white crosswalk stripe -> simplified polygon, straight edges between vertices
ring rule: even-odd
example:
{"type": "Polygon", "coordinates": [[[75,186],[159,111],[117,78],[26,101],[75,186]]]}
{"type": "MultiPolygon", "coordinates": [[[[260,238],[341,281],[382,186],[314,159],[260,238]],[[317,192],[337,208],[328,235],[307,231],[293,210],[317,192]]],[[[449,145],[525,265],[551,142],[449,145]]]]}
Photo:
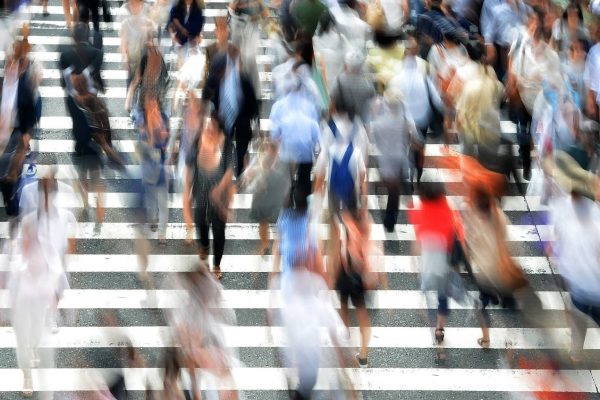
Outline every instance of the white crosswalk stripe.
{"type": "MultiPolygon", "coordinates": [[[[461,304],[451,301],[445,344],[452,362],[443,368],[434,363],[435,348],[428,315],[437,308],[436,294],[419,291],[420,257],[413,255],[414,229],[406,220],[409,199],[418,204],[417,197],[402,195],[400,203],[401,214],[394,233],[386,233],[380,220],[388,196],[373,190],[368,197],[368,207],[374,219],[372,238],[382,242],[386,254],[375,258],[374,271],[388,274],[389,289],[378,288],[369,293],[366,304],[373,322],[369,368],[346,370],[354,386],[369,398],[496,399],[543,390],[597,394],[600,380],[599,364],[560,371],[563,380],[552,378],[556,372],[543,369],[514,369],[504,363],[507,340],[517,355],[530,356],[540,350],[568,351],[571,333],[564,316],[570,305],[569,296],[558,288],[555,267],[543,250],[553,233],[543,216],[547,208],[538,197],[512,194],[502,199],[502,207],[509,217],[508,238],[516,260],[528,275],[551,327],[520,326],[500,305],[490,305],[490,351],[481,350],[476,341],[482,334],[475,316],[478,294],[474,287],[468,287],[469,302],[461,304]]],[[[150,383],[155,390],[162,387],[161,357],[165,349],[176,343],[164,316],[183,302],[187,294],[170,286],[180,273],[192,271],[197,258],[193,247],[184,245],[187,234],[182,219],[182,195],[170,193],[166,249],[157,247],[158,233],[148,232],[152,247],[145,272],[156,278],[156,287],[149,289],[143,285],[141,262],[133,250],[132,240],[138,232],[132,210],[138,206],[138,196],[132,182],[141,177],[140,167],[132,161],[136,148],[136,131],[123,106],[127,73],[122,68],[118,34],[120,23],[100,24],[102,30],[110,29],[104,38],[104,69],[101,73],[108,87],[103,97],[114,116],[109,119],[115,134],[114,146],[128,158],[125,175],[106,168],[102,176],[107,188],[103,195],[107,218],[101,227],[81,216],[74,233],[79,242],[76,253],[65,257],[71,285],[58,305],[61,315],[59,332],[43,340],[39,351],[51,350],[57,358],[57,368],[38,368],[33,371],[34,391],[76,392],[97,389],[105,378],[116,374],[118,367],[105,359],[103,351],[130,346],[141,349],[148,359],[145,368],[122,368],[128,389],[142,393],[150,383]],[[107,327],[102,318],[107,310],[117,311],[119,326],[107,327]]],[[[241,364],[232,369],[236,389],[257,394],[253,399],[287,398],[287,375],[277,354],[286,343],[283,327],[266,325],[266,314],[279,311],[284,300],[278,290],[268,290],[274,257],[253,255],[259,239],[257,224],[249,220],[252,195],[242,192],[233,197],[234,221],[227,225],[225,254],[221,266],[224,276],[223,307],[235,309],[238,325],[225,328],[225,343],[238,351],[241,364]]],[[[79,177],[72,160],[75,145],[71,133],[72,121],[64,112],[64,92],[57,81],[61,78],[57,65],[61,47],[71,43],[58,0],[51,0],[47,19],[41,16],[42,6],[30,6],[32,56],[43,64],[44,74],[40,90],[44,105],[40,137],[31,144],[38,157],[38,173],[44,175],[53,156],[58,160],[57,176],[70,183],[79,177]]],[[[24,380],[15,356],[16,337],[9,321],[4,320],[11,306],[6,288],[0,289],[0,399],[22,391],[24,380]]],[[[436,164],[446,153],[442,144],[427,144],[423,182],[461,183],[461,175],[436,164]]],[[[214,41],[214,17],[223,14],[228,0],[206,0],[203,47],[214,41]]],[[[262,39],[257,59],[264,88],[270,86],[271,41],[262,39]]],[[[323,364],[316,386],[317,390],[334,390],[329,384],[340,371],[323,364]]],[[[588,329],[583,348],[595,355],[600,351],[600,328],[588,329]]],[[[0,253],[0,285],[20,261],[0,253]]],[[[375,187],[380,183],[375,150],[371,149],[368,168],[368,181],[375,187]]],[[[74,194],[59,194],[59,205],[80,210],[82,200],[74,194]]],[[[357,323],[351,322],[349,346],[357,347],[361,341],[357,323]]],[[[268,108],[261,115],[260,130],[267,133],[271,127],[268,108]]],[[[516,134],[515,124],[502,120],[501,129],[508,136],[516,134]]],[[[0,220],[0,239],[8,238],[9,222],[0,220]]],[[[464,207],[463,197],[448,196],[455,210],[464,207]]],[[[335,292],[325,293],[337,309],[341,306],[335,292]]],[[[182,118],[170,118],[171,129],[180,129],[182,118]]],[[[328,239],[328,225],[320,224],[319,237],[328,239]]],[[[90,207],[96,207],[97,193],[89,192],[90,207]]],[[[118,2],[110,1],[113,17],[118,14],[118,2]]],[[[201,381],[204,389],[215,389],[210,382],[201,381]]],[[[0,63],[4,62],[7,54],[0,50],[0,63]]],[[[166,54],[166,61],[174,61],[175,54],[166,54]]],[[[277,237],[276,228],[269,227],[273,238],[277,237]]],[[[326,346],[333,346],[322,332],[326,346]]],[[[219,389],[233,388],[226,382],[219,389]]],[[[459,151],[461,146],[450,146],[451,150],[459,151]]],[[[263,100],[271,101],[267,90],[263,100]]]]}

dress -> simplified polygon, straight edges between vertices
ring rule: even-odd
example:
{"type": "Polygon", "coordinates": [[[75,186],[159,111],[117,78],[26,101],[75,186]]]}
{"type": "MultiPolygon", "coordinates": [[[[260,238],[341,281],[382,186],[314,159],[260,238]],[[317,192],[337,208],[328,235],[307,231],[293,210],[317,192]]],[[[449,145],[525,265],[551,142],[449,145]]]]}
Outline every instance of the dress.
{"type": "Polygon", "coordinates": [[[281,164],[277,162],[272,166],[265,169],[261,168],[260,175],[257,179],[254,186],[252,203],[251,208],[251,217],[256,221],[262,221],[266,220],[270,223],[275,223],[283,204],[285,195],[287,194],[290,186],[289,177],[281,164]]]}

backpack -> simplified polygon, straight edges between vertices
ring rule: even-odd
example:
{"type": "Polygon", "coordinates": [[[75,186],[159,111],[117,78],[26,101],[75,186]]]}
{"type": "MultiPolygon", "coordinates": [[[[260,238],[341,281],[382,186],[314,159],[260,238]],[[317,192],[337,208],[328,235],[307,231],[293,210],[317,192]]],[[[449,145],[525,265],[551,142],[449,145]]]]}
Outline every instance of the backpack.
{"type": "MultiPolygon", "coordinates": [[[[350,138],[349,143],[341,160],[332,159],[329,181],[329,191],[331,196],[345,208],[353,209],[357,206],[356,189],[356,183],[350,169],[350,161],[354,152],[354,147],[353,140],[357,130],[356,126],[353,122],[353,126],[350,138]]],[[[339,133],[335,122],[331,119],[328,124],[335,138],[337,138],[339,133]]]]}

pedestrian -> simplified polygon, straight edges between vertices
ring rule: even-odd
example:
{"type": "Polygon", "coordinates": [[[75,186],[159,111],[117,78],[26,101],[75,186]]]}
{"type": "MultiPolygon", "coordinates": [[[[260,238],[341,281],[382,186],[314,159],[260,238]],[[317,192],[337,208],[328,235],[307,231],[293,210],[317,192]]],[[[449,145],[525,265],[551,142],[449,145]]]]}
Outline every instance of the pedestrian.
{"type": "Polygon", "coordinates": [[[365,295],[367,290],[374,289],[377,282],[377,277],[373,272],[369,260],[368,247],[370,232],[369,222],[365,215],[357,215],[343,210],[341,215],[340,232],[340,247],[334,260],[331,264],[335,285],[340,297],[340,315],[346,327],[350,327],[349,305],[351,301],[355,309],[360,332],[360,351],[355,355],[359,366],[364,368],[368,367],[368,347],[371,333],[370,320],[367,310],[366,299],[365,295]]]}
{"type": "Polygon", "coordinates": [[[123,64],[128,72],[127,79],[127,86],[129,86],[139,66],[147,40],[148,35],[155,29],[150,18],[151,6],[142,0],[128,0],[121,7],[119,13],[119,20],[121,27],[119,34],[120,42],[120,49],[123,64]]]}
{"type": "MultiPolygon", "coordinates": [[[[11,319],[17,341],[17,358],[18,364],[24,375],[23,394],[30,397],[33,391],[32,369],[40,367],[49,368],[53,366],[53,352],[49,349],[40,353],[40,345],[57,325],[49,321],[54,320],[58,302],[69,285],[63,267],[64,256],[68,247],[68,229],[74,226],[74,217],[68,211],[55,208],[53,198],[55,194],[55,181],[48,179],[42,179],[39,185],[39,206],[37,211],[31,213],[23,218],[21,230],[23,264],[12,272],[8,286],[12,311],[11,319]]],[[[51,396],[51,393],[45,393],[45,397],[51,396]]]]}
{"type": "Polygon", "coordinates": [[[372,139],[379,153],[378,165],[380,178],[388,190],[387,204],[383,221],[384,228],[389,232],[394,231],[399,209],[399,200],[402,187],[407,194],[411,192],[408,183],[410,160],[410,151],[418,146],[425,146],[416,128],[413,120],[404,102],[402,95],[396,90],[390,88],[385,91],[384,99],[379,99],[374,111],[373,120],[370,125],[370,131],[372,139]]]}
{"type": "Polygon", "coordinates": [[[131,112],[135,120],[139,114],[144,112],[144,102],[148,94],[158,99],[161,110],[166,110],[166,94],[169,82],[168,70],[162,54],[155,41],[154,34],[149,31],[145,39],[145,46],[140,60],[139,67],[135,72],[133,79],[128,87],[125,104],[125,109],[131,112]]]}
{"type": "Polygon", "coordinates": [[[279,100],[273,105],[270,116],[271,124],[271,139],[277,148],[279,159],[285,166],[293,186],[297,187],[307,195],[312,192],[311,177],[314,155],[319,144],[320,128],[315,118],[316,114],[314,107],[300,94],[301,86],[300,78],[296,75],[294,88],[283,99],[279,100]]]}
{"type": "Polygon", "coordinates": [[[192,223],[196,225],[198,249],[199,256],[202,261],[206,261],[209,251],[209,228],[213,231],[213,272],[219,280],[222,276],[220,266],[225,244],[225,231],[226,223],[231,217],[230,204],[235,191],[235,187],[232,182],[235,158],[233,142],[226,139],[217,116],[213,113],[205,123],[205,127],[202,133],[191,148],[186,161],[186,175],[184,187],[183,202],[184,218],[188,231],[192,229],[192,223]]]}
{"type": "Polygon", "coordinates": [[[257,127],[259,115],[259,101],[256,96],[251,80],[240,70],[240,57],[233,57],[229,54],[219,54],[212,62],[206,84],[203,91],[203,99],[205,103],[210,101],[217,112],[223,126],[224,134],[229,141],[235,141],[236,161],[235,173],[236,177],[241,176],[247,162],[247,150],[253,136],[253,125],[257,127]]]}
{"type": "Polygon", "coordinates": [[[166,163],[169,158],[167,151],[167,147],[169,139],[169,126],[167,117],[161,111],[158,103],[158,99],[151,94],[147,92],[144,104],[144,118],[139,125],[140,132],[139,151],[141,159],[142,177],[146,210],[146,220],[150,225],[151,232],[158,231],[158,242],[161,247],[166,247],[166,233],[168,221],[168,200],[169,176],[166,163]]]}
{"type": "Polygon", "coordinates": [[[416,253],[421,255],[421,290],[428,291],[435,291],[438,303],[434,334],[435,341],[438,346],[438,359],[444,359],[445,355],[441,349],[445,336],[445,327],[449,312],[448,301],[453,295],[458,297],[456,291],[452,290],[461,282],[455,280],[449,261],[456,242],[462,239],[462,231],[459,216],[450,207],[442,184],[433,181],[422,187],[419,193],[420,204],[409,213],[409,222],[415,226],[416,242],[416,253]]]}
{"type": "Polygon", "coordinates": [[[91,78],[95,72],[99,73],[103,59],[103,52],[89,45],[89,27],[78,22],[73,29],[74,45],[61,53],[59,64],[63,77],[61,81],[67,94],[65,101],[72,120],[72,131],[75,142],[74,162],[77,168],[80,181],[78,187],[85,211],[89,208],[88,199],[89,180],[98,197],[96,209],[96,233],[100,230],[104,218],[103,197],[104,188],[100,180],[100,173],[102,168],[101,149],[93,140],[92,130],[84,113],[77,103],[77,97],[88,92],[96,93],[98,86],[98,82],[91,78]],[[85,86],[84,91],[80,86],[85,86]]]}
{"type": "Polygon", "coordinates": [[[254,221],[259,222],[259,231],[260,243],[257,254],[262,256],[266,254],[270,243],[269,234],[269,225],[276,222],[290,188],[290,179],[284,167],[278,158],[277,149],[276,145],[268,138],[264,138],[260,144],[257,154],[244,173],[242,183],[252,195],[251,214],[254,221]]]}
{"type": "Polygon", "coordinates": [[[598,251],[600,240],[600,210],[596,202],[598,185],[596,176],[586,171],[570,156],[565,152],[557,151],[554,156],[545,160],[544,168],[562,190],[550,201],[550,221],[554,234],[550,249],[555,259],[564,284],[570,295],[572,305],[569,315],[569,321],[572,328],[570,354],[574,360],[579,360],[583,348],[587,323],[583,315],[590,317],[596,325],[600,325],[600,297],[597,292],[600,285],[600,275],[598,251]]]}
{"type": "Polygon", "coordinates": [[[7,59],[2,89],[2,96],[0,106],[0,186],[9,221],[9,234],[11,238],[16,231],[19,213],[19,189],[25,162],[31,139],[34,135],[34,128],[36,124],[36,101],[35,94],[37,89],[34,85],[37,79],[33,64],[28,56],[30,48],[27,38],[14,42],[12,52],[7,59]]]}

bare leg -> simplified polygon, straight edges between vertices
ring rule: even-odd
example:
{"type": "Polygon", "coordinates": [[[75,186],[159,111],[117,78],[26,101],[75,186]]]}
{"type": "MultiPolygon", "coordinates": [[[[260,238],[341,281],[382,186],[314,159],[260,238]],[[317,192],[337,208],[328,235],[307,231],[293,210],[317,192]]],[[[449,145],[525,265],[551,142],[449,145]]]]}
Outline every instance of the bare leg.
{"type": "Polygon", "coordinates": [[[259,228],[260,246],[258,251],[258,255],[264,255],[268,247],[269,243],[269,225],[268,221],[264,220],[259,222],[259,228]]]}
{"type": "Polygon", "coordinates": [[[367,359],[368,355],[368,348],[370,337],[371,329],[369,316],[366,308],[364,306],[356,308],[356,314],[359,326],[361,337],[361,348],[358,356],[362,359],[367,359]]]}

